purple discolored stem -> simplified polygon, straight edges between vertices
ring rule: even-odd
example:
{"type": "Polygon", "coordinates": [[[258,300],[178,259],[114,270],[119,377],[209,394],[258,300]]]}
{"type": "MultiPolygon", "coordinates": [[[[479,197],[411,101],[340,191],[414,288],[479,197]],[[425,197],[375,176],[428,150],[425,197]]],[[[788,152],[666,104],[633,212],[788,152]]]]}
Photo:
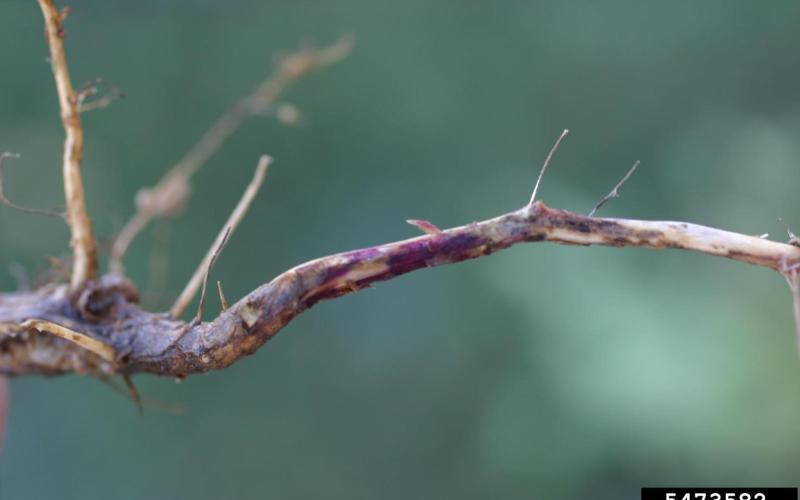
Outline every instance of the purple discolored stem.
{"type": "Polygon", "coordinates": [[[778,269],[786,259],[800,259],[800,249],[788,245],[688,223],[597,218],[549,208],[538,202],[499,217],[406,240],[324,257],[293,268],[250,293],[212,322],[196,326],[164,352],[148,360],[140,359],[135,368],[156,373],[189,373],[223,368],[253,352],[276,334],[296,316],[319,301],[338,297],[421,268],[455,263],[487,255],[521,242],[550,241],[563,244],[583,245],[632,246],[652,248],[684,248],[778,269]]]}
{"type": "Polygon", "coordinates": [[[785,272],[800,263],[800,248],[792,245],[688,223],[590,217],[548,207],[540,201],[495,218],[400,241],[319,258],[290,269],[245,296],[211,322],[197,324],[176,320],[168,314],[155,314],[139,309],[132,285],[117,275],[107,275],[88,284],[78,297],[65,286],[51,286],[32,293],[0,294],[0,374],[19,375],[36,373],[55,374],[75,372],[104,376],[141,372],[180,377],[193,373],[225,368],[263,345],[298,315],[320,301],[335,298],[418,269],[454,263],[485,256],[518,243],[544,241],[573,245],[631,246],[656,249],[677,248],[724,257],[785,272]],[[32,318],[54,323],[111,346],[117,358],[109,360],[64,339],[24,328],[32,318]]]}

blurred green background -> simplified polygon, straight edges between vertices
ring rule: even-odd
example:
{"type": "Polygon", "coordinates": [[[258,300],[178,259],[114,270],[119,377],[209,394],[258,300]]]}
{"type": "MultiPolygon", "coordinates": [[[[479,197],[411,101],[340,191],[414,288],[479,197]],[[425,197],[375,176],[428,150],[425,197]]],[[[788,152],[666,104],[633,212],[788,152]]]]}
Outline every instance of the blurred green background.
{"type": "MultiPolygon", "coordinates": [[[[310,43],[325,44],[350,31],[357,36],[357,48],[345,62],[301,81],[284,97],[305,113],[302,127],[285,127],[270,117],[251,119],[199,174],[188,211],[170,224],[158,224],[134,245],[127,260],[129,274],[140,284],[151,307],[165,307],[186,282],[248,182],[260,153],[276,157],[262,194],[213,271],[233,299],[294,265],[314,257],[416,235],[405,219],[423,217],[444,228],[499,214],[525,204],[542,160],[562,128],[572,129],[544,181],[540,197],[553,206],[586,212],[638,158],[643,167],[601,215],[686,220],[785,240],[779,216],[800,231],[797,190],[800,184],[799,3],[720,0],[700,2],[580,1],[145,1],[73,0],[66,27],[68,55],[75,84],[100,76],[122,88],[128,96],[110,108],[85,115],[86,145],[84,170],[90,208],[99,234],[107,241],[131,213],[135,191],[156,182],[224,109],[263,79],[280,53],[310,43]],[[150,272],[161,241],[166,243],[167,271],[150,272]]],[[[635,499],[642,485],[796,485],[800,476],[800,375],[788,289],[778,274],[726,260],[675,251],[564,247],[541,244],[519,246],[486,259],[415,273],[315,308],[303,315],[261,351],[227,370],[176,382],[144,375],[135,379],[150,404],[142,418],[128,400],[91,378],[13,379],[7,444],[0,461],[0,499],[486,498],[635,499]],[[180,415],[159,407],[181,406],[180,415]]],[[[6,168],[6,191],[22,205],[61,205],[60,167],[61,131],[38,7],[33,0],[0,2],[0,149],[23,154],[6,168]]],[[[46,256],[66,256],[68,233],[62,222],[0,208],[0,287],[14,290],[10,266],[47,270],[46,256]]]]}

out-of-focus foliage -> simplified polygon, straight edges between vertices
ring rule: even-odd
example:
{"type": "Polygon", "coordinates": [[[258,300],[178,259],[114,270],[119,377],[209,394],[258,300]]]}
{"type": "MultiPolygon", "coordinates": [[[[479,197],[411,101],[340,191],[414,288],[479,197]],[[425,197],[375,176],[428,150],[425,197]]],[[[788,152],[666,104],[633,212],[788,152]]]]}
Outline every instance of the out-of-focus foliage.
{"type": "MultiPolygon", "coordinates": [[[[262,194],[212,274],[234,299],[286,268],[313,257],[414,235],[406,218],[425,218],[447,227],[498,214],[525,204],[542,159],[562,128],[572,129],[546,178],[540,195],[550,205],[586,212],[638,158],[643,167],[601,215],[687,220],[784,239],[778,216],[800,229],[800,98],[798,2],[480,1],[74,1],[66,26],[68,55],[76,84],[100,76],[124,89],[127,99],[85,116],[87,200],[100,235],[109,239],[130,213],[137,188],[154,183],[224,108],[262,79],[282,49],[331,41],[345,31],[357,34],[357,48],[347,61],[301,82],[286,97],[304,111],[305,125],[287,129],[269,118],[254,119],[199,173],[187,214],[170,224],[159,224],[132,248],[127,267],[153,307],[164,307],[187,279],[247,183],[260,153],[276,157],[262,194]],[[159,241],[167,241],[168,271],[147,277],[159,241]]],[[[144,397],[185,407],[178,417],[152,404],[141,418],[130,403],[99,382],[79,377],[14,380],[7,447],[0,461],[0,499],[479,498],[635,498],[645,484],[794,484],[800,469],[800,364],[795,353],[789,296],[783,279],[762,269],[688,253],[527,245],[478,261],[414,274],[312,309],[256,355],[223,372],[190,378],[181,384],[150,377],[136,378],[144,397]]],[[[62,134],[35,1],[0,2],[0,148],[23,154],[7,168],[6,188],[17,202],[41,207],[61,204],[59,161],[62,134]]],[[[66,254],[68,234],[61,222],[0,209],[0,286],[16,286],[4,267],[16,262],[33,271],[47,267],[45,257],[66,254]]]]}

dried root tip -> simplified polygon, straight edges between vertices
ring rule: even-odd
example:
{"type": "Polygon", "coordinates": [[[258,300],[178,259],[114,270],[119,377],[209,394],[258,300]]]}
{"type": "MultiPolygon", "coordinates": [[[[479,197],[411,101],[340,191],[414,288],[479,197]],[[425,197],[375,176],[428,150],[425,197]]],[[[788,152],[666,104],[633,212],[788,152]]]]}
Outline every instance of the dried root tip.
{"type": "Polygon", "coordinates": [[[787,243],[794,246],[800,246],[800,239],[789,227],[784,221],[782,217],[779,217],[778,220],[784,225],[789,239],[787,243]]]}
{"type": "Polygon", "coordinates": [[[559,147],[561,142],[566,136],[569,132],[568,128],[563,130],[563,131],[552,147],[545,160],[540,171],[535,185],[528,205],[531,205],[535,202],[537,193],[540,186],[541,181],[546,170],[552,158],[559,147]]]}
{"type": "Polygon", "coordinates": [[[437,226],[427,220],[409,219],[406,222],[422,231],[423,233],[431,235],[441,233],[441,230],[437,226]]]}
{"type": "Polygon", "coordinates": [[[619,198],[619,191],[622,187],[635,172],[640,165],[640,161],[637,160],[631,168],[607,195],[601,199],[589,213],[588,216],[591,217],[596,213],[598,209],[602,207],[605,203],[614,198],[619,198]]]}
{"type": "Polygon", "coordinates": [[[115,349],[110,345],[83,334],[62,326],[45,320],[35,319],[30,319],[20,324],[20,326],[27,329],[33,329],[43,333],[50,334],[65,339],[78,345],[89,351],[93,352],[105,360],[112,363],[116,363],[117,358],[115,349]]]}
{"type": "MultiPolygon", "coordinates": [[[[244,217],[263,183],[272,158],[264,154],[260,159],[253,178],[239,202],[225,223],[223,231],[219,233],[212,247],[208,252],[173,305],[170,309],[170,315],[174,318],[180,317],[193,299],[201,285],[205,288],[207,281],[207,273],[216,258],[229,237],[237,227],[244,217]]],[[[199,311],[201,318],[203,314],[199,311]]]]}
{"type": "Polygon", "coordinates": [[[230,238],[232,227],[229,226],[225,231],[223,238],[219,243],[219,244],[216,248],[212,257],[208,264],[203,280],[200,299],[199,301],[198,310],[194,319],[193,324],[199,324],[202,320],[204,312],[207,291],[207,287],[209,275],[213,267],[222,251],[227,244],[230,238]]]}
{"type": "Polygon", "coordinates": [[[227,300],[223,290],[221,281],[217,280],[217,289],[221,305],[222,311],[226,311],[229,307],[229,304],[227,300]]]}

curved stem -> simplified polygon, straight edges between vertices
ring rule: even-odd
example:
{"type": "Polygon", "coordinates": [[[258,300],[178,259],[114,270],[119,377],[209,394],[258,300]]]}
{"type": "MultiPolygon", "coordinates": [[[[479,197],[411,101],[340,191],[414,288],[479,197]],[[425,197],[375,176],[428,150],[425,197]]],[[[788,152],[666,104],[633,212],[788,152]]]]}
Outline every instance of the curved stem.
{"type": "Polygon", "coordinates": [[[288,270],[253,291],[228,308],[215,320],[201,324],[176,320],[168,314],[149,313],[138,308],[126,281],[113,274],[100,277],[91,295],[98,303],[85,305],[93,310],[102,305],[113,304],[106,316],[91,321],[79,319],[81,314],[73,309],[64,287],[50,287],[32,293],[0,294],[0,374],[62,373],[79,372],[106,374],[116,371],[126,373],[145,372],[168,376],[179,376],[224,368],[252,353],[274,336],[294,318],[318,302],[339,297],[418,269],[454,263],[485,256],[519,243],[547,241],[562,244],[689,250],[769,268],[786,275],[800,266],[800,247],[690,223],[592,217],[547,207],[540,201],[495,218],[441,231],[431,231],[418,237],[315,259],[288,270]],[[24,322],[32,317],[57,324],[109,345],[122,361],[116,365],[80,346],[26,329],[24,322]]]}
{"type": "Polygon", "coordinates": [[[800,262],[800,247],[689,223],[590,217],[547,207],[540,201],[521,209],[496,218],[405,240],[320,258],[290,269],[244,297],[221,314],[215,321],[184,329],[167,348],[153,356],[142,356],[133,363],[135,369],[160,374],[179,375],[223,368],[253,352],[276,334],[296,316],[319,301],[336,298],[418,269],[454,263],[487,255],[519,243],[547,241],[571,245],[629,246],[656,249],[678,248],[728,258],[781,271],[789,264],[800,262]]]}

